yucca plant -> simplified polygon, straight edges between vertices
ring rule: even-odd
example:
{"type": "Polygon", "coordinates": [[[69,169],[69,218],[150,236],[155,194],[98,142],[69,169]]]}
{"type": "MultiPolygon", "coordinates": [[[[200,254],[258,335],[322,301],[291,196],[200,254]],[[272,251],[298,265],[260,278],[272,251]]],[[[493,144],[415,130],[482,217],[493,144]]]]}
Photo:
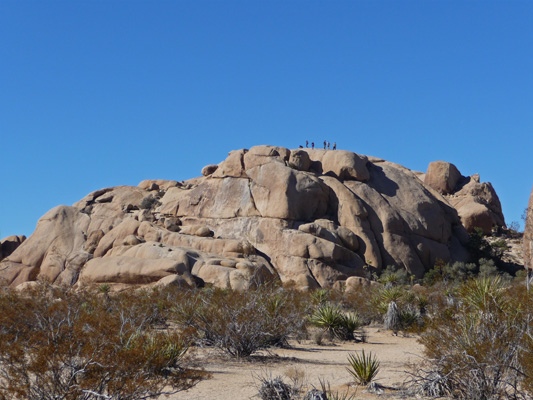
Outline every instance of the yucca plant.
{"type": "Polygon", "coordinates": [[[336,391],[334,392],[331,388],[330,383],[322,379],[319,379],[321,390],[316,389],[308,393],[304,400],[311,399],[320,399],[322,394],[329,400],[351,400],[355,399],[355,393],[350,394],[348,391],[342,392],[336,391]],[[314,394],[314,397],[310,396],[314,394]]]}
{"type": "Polygon", "coordinates": [[[362,324],[361,320],[357,313],[352,312],[350,313],[343,314],[342,319],[342,323],[336,335],[340,338],[344,340],[355,340],[354,332],[360,329],[362,324]]]}
{"type": "Polygon", "coordinates": [[[364,351],[363,349],[360,355],[356,353],[348,355],[348,359],[350,366],[346,368],[347,370],[354,379],[356,383],[365,386],[373,381],[379,371],[380,367],[380,363],[375,356],[370,352],[367,356],[364,351]]]}
{"type": "Polygon", "coordinates": [[[480,311],[486,310],[488,306],[493,305],[499,308],[504,308],[507,306],[504,294],[504,284],[500,276],[481,276],[468,282],[460,289],[460,294],[465,302],[467,304],[480,311]]]}
{"type": "Polygon", "coordinates": [[[401,300],[406,294],[406,290],[403,287],[399,286],[395,286],[390,288],[384,287],[381,291],[380,296],[382,301],[388,304],[392,301],[397,302],[401,300]]]}
{"type": "Polygon", "coordinates": [[[313,292],[312,292],[310,296],[312,301],[315,305],[322,305],[326,303],[329,299],[329,291],[326,289],[318,289],[313,292]]]}
{"type": "Polygon", "coordinates": [[[311,324],[322,329],[331,335],[342,340],[355,340],[354,331],[358,330],[361,327],[362,323],[359,317],[356,313],[343,313],[339,306],[328,303],[319,306],[311,316],[309,320],[311,324]]]}
{"type": "Polygon", "coordinates": [[[338,306],[327,303],[319,306],[310,317],[309,320],[311,324],[320,328],[331,334],[334,337],[339,330],[339,329],[343,324],[344,317],[342,312],[338,306]]]}

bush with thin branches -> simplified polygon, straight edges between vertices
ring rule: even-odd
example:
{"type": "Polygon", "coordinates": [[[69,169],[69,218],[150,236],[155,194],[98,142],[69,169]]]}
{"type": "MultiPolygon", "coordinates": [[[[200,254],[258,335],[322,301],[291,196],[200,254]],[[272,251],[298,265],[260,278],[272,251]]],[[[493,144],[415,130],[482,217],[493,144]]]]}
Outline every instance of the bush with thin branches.
{"type": "Polygon", "coordinates": [[[461,399],[491,399],[526,398],[525,389],[531,381],[531,376],[527,369],[527,361],[533,357],[526,340],[529,330],[529,309],[531,301],[527,296],[515,296],[524,289],[517,287],[513,288],[513,296],[504,286],[501,278],[484,276],[464,283],[457,292],[457,301],[433,316],[428,328],[421,338],[430,364],[414,374],[416,382],[422,386],[434,388],[461,399]]]}
{"type": "Polygon", "coordinates": [[[187,355],[190,341],[186,335],[173,331],[153,329],[155,320],[142,300],[131,295],[122,295],[111,297],[85,292],[74,293],[55,288],[41,288],[27,295],[4,290],[0,295],[0,399],[54,400],[58,399],[87,400],[109,398],[136,400],[156,397],[164,393],[173,393],[190,387],[204,376],[204,372],[191,369],[187,355]]]}
{"type": "Polygon", "coordinates": [[[206,290],[192,292],[178,305],[173,308],[173,317],[180,326],[192,329],[195,335],[197,344],[201,345],[214,346],[235,357],[247,357],[260,350],[273,346],[280,346],[287,345],[289,336],[303,330],[305,323],[305,305],[302,294],[275,287],[265,286],[254,290],[250,290],[242,293],[210,288],[206,290]]]}

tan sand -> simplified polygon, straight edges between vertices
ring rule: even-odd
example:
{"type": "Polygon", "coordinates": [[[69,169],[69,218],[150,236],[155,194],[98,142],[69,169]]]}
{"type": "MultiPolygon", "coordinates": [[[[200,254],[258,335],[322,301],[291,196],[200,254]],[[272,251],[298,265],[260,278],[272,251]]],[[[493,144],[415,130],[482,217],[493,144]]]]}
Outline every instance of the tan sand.
{"type": "MultiPolygon", "coordinates": [[[[357,390],[356,399],[378,399],[378,396],[365,393],[363,387],[355,388],[346,367],[348,354],[365,350],[365,353],[371,352],[376,355],[382,366],[375,380],[383,386],[400,387],[409,376],[406,372],[408,363],[420,362],[424,347],[417,342],[417,337],[394,336],[390,331],[383,331],[378,328],[366,328],[368,343],[337,342],[319,346],[312,341],[291,342],[292,349],[273,349],[270,353],[264,352],[250,360],[240,361],[222,356],[212,351],[198,352],[205,369],[212,374],[211,378],[198,383],[194,388],[174,395],[168,398],[174,400],[210,400],[214,399],[241,400],[253,398],[258,392],[258,376],[282,376],[286,382],[290,382],[289,376],[303,375],[308,388],[320,387],[320,379],[330,383],[332,389],[343,392],[349,389],[352,393],[357,390]]],[[[396,392],[388,390],[385,395],[391,395],[396,392]]]]}

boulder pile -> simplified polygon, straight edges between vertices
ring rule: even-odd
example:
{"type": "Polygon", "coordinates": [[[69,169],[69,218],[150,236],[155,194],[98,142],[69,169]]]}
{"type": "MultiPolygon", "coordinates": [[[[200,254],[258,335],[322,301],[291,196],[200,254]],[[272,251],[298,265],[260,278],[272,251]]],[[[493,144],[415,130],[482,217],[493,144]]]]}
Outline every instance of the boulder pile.
{"type": "Polygon", "coordinates": [[[230,152],[228,157],[218,165],[208,165],[201,170],[202,176],[187,181],[147,180],[135,187],[119,186],[95,191],[71,206],[57,206],[40,219],[34,233],[0,263],[0,277],[14,287],[28,281],[41,280],[65,286],[110,284],[119,287],[126,285],[176,285],[188,287],[209,283],[219,287],[244,290],[276,278],[304,290],[320,287],[341,287],[359,277],[364,277],[389,265],[405,268],[414,276],[421,277],[438,260],[466,260],[468,256],[464,246],[468,239],[467,231],[477,224],[483,229],[504,224],[498,199],[490,184],[482,183],[476,177],[464,178],[451,163],[433,162],[425,175],[384,160],[341,150],[290,149],[265,145],[230,152]]]}
{"type": "Polygon", "coordinates": [[[431,162],[425,175],[424,180],[425,184],[431,187],[445,197],[446,199],[457,211],[465,228],[470,232],[477,228],[481,228],[485,234],[489,234],[494,227],[501,227],[506,226],[499,199],[494,189],[490,183],[480,182],[479,174],[475,174],[469,177],[462,176],[456,166],[450,163],[442,161],[431,162]]]}

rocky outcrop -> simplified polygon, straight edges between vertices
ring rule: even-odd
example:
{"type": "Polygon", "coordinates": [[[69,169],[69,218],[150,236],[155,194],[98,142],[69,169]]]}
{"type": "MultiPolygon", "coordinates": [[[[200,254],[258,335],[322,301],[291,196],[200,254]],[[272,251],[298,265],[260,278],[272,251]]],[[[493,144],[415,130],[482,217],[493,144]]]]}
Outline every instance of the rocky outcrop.
{"type": "Polygon", "coordinates": [[[5,238],[0,241],[0,261],[8,256],[12,253],[26,240],[26,236],[22,235],[13,235],[5,238]]]}
{"type": "Polygon", "coordinates": [[[525,268],[533,269],[533,188],[529,200],[527,211],[527,215],[523,237],[523,250],[524,264],[525,268]]]}
{"type": "Polygon", "coordinates": [[[321,287],[353,287],[371,272],[392,265],[400,266],[419,277],[438,260],[466,260],[464,245],[468,237],[459,217],[464,207],[459,207],[459,215],[447,199],[467,197],[498,200],[490,185],[460,178],[455,182],[453,167],[444,165],[427,172],[427,185],[419,179],[420,175],[400,165],[346,151],[305,149],[292,150],[273,146],[257,146],[250,149],[232,151],[226,159],[217,165],[209,165],[202,170],[202,176],[183,182],[147,179],[135,187],[122,186],[95,191],[70,207],[55,207],[39,220],[36,232],[1,263],[0,277],[13,286],[28,281],[43,280],[68,286],[108,283],[115,285],[172,285],[187,287],[205,283],[241,291],[273,279],[278,279],[302,289],[321,287]]]}
{"type": "Polygon", "coordinates": [[[456,209],[461,219],[463,225],[470,233],[476,228],[481,228],[484,233],[488,234],[496,227],[505,227],[505,222],[500,202],[498,197],[494,189],[490,183],[481,183],[478,174],[467,177],[462,176],[456,166],[450,163],[442,161],[437,161],[430,164],[424,178],[425,184],[445,196],[446,200],[456,209]]]}
{"type": "Polygon", "coordinates": [[[430,186],[442,194],[449,194],[453,192],[461,176],[461,174],[454,164],[442,161],[436,161],[430,163],[424,179],[425,184],[430,186]]]}

